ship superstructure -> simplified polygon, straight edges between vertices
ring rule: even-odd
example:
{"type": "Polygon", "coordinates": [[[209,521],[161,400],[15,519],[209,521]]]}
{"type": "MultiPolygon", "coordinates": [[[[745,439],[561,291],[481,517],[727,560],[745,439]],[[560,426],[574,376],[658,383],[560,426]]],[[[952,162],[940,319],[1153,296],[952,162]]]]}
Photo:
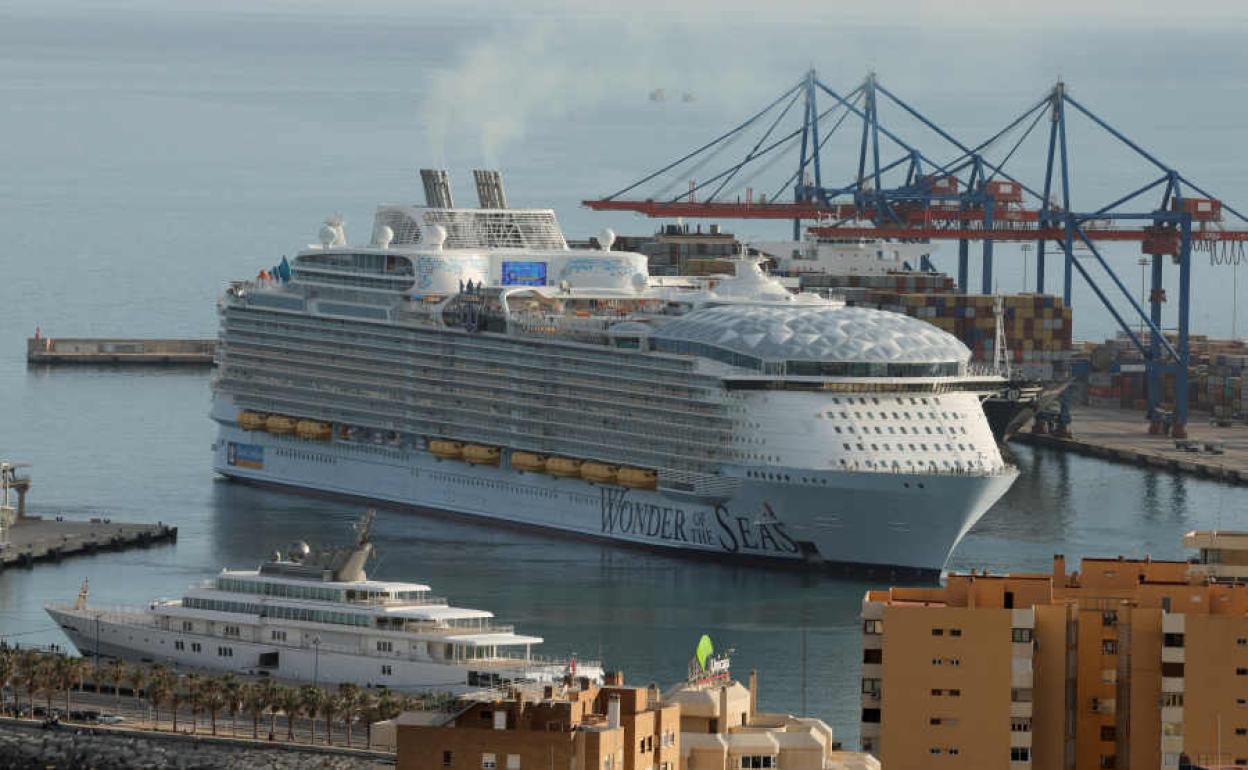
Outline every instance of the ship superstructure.
{"type": "Polygon", "coordinates": [[[600,250],[568,248],[551,210],[497,208],[503,196],[485,177],[482,209],[453,208],[444,174],[426,173],[427,206],[381,206],[369,245],[349,246],[337,220],[322,227],[321,241],[257,280],[234,283],[220,302],[222,320],[212,416],[219,424],[214,468],[228,478],[487,518],[651,546],[713,554],[940,570],[955,543],[1012,483],[1016,472],[1003,461],[980,407],[980,396],[1001,386],[1001,378],[971,370],[968,350],[953,337],[920,320],[788,291],[745,258],[733,278],[650,280],[644,255],[612,251],[609,231],[599,238],[600,250]]]}
{"type": "Polygon", "coordinates": [[[512,626],[496,623],[490,611],[452,606],[425,584],[369,580],[364,568],[374,551],[369,536],[372,512],[357,527],[357,542],[348,547],[312,550],[302,540],[254,570],[223,570],[217,576],[189,589],[181,599],[156,601],[140,611],[89,607],[86,583],[73,606],[48,606],[48,612],[83,655],[167,663],[175,666],[265,675],[287,680],[331,684],[344,682],[408,690],[460,691],[525,682],[555,682],[571,674],[601,681],[602,667],[594,662],[556,661],[534,657],[531,651],[543,638],[517,634],[512,626]]]}

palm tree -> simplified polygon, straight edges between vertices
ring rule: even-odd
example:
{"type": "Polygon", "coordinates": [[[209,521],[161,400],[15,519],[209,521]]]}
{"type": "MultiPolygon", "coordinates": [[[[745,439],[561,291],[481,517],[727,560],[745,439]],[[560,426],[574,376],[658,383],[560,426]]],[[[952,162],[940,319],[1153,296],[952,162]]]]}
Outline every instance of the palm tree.
{"type": "Polygon", "coordinates": [[[129,668],[125,662],[119,658],[113,658],[105,665],[98,678],[112,686],[114,692],[116,708],[120,709],[120,686],[122,682],[126,680],[129,668]]]}
{"type": "Polygon", "coordinates": [[[125,676],[126,683],[131,689],[133,698],[137,706],[140,702],[140,692],[149,681],[149,670],[145,667],[141,665],[128,667],[126,678],[125,676]]]}
{"type": "Polygon", "coordinates": [[[237,717],[242,705],[242,697],[243,683],[239,681],[233,673],[227,673],[220,678],[219,682],[224,698],[224,706],[231,719],[231,736],[237,737],[237,717]]]}
{"type": "Polygon", "coordinates": [[[186,675],[185,679],[186,689],[186,699],[189,703],[191,708],[192,724],[192,734],[196,734],[198,726],[198,717],[202,704],[202,692],[203,684],[202,677],[196,673],[191,673],[186,675]]]}
{"type": "Polygon", "coordinates": [[[271,680],[265,679],[259,686],[263,694],[262,701],[269,711],[270,722],[269,725],[269,734],[270,740],[275,736],[275,729],[276,715],[280,705],[280,696],[281,688],[271,680]]]}
{"type": "Polygon", "coordinates": [[[32,650],[26,650],[19,659],[19,667],[18,680],[26,691],[28,696],[30,709],[33,715],[35,695],[39,692],[42,679],[43,656],[32,650]]]}
{"type": "MultiPolygon", "coordinates": [[[[163,703],[173,701],[177,686],[176,676],[168,669],[158,663],[151,671],[147,681],[146,694],[154,710],[154,722],[159,725],[159,709],[163,703]]],[[[173,729],[176,733],[176,702],[173,714],[173,729]]],[[[142,670],[137,668],[131,671],[131,683],[134,684],[135,671],[142,670]]],[[[137,697],[138,690],[137,686],[134,691],[137,697]]]]}
{"type": "Polygon", "coordinates": [[[322,691],[323,695],[320,711],[325,720],[326,734],[326,745],[332,746],[332,737],[333,717],[342,712],[342,701],[340,696],[335,693],[322,691]]]}
{"type": "MultiPolygon", "coordinates": [[[[0,714],[4,713],[6,704],[4,692],[11,682],[15,682],[18,668],[17,663],[17,656],[15,651],[6,646],[0,649],[0,714]]],[[[14,686],[14,702],[17,698],[16,686],[14,686]]]]}
{"type": "Polygon", "coordinates": [[[285,713],[288,724],[288,741],[293,742],[295,738],[294,733],[294,723],[302,708],[302,693],[298,689],[291,687],[281,687],[277,703],[285,713]]]}
{"type": "Polygon", "coordinates": [[[347,747],[350,747],[352,742],[352,730],[353,722],[360,710],[362,699],[361,689],[353,683],[341,683],[338,688],[338,695],[340,703],[340,713],[344,721],[347,747]]]}
{"type": "Polygon", "coordinates": [[[210,718],[211,734],[217,736],[217,726],[216,719],[219,711],[226,706],[227,696],[221,681],[210,676],[199,683],[199,700],[204,710],[208,712],[210,718]]]}
{"type": "Polygon", "coordinates": [[[78,657],[61,656],[55,659],[52,675],[58,689],[64,692],[66,719],[72,711],[71,693],[76,684],[81,689],[82,680],[90,666],[85,659],[78,657]]]}
{"type": "Polygon", "coordinates": [[[246,683],[241,686],[239,696],[239,702],[242,709],[251,715],[253,724],[252,739],[258,740],[259,721],[267,705],[264,695],[264,689],[260,683],[246,683]]]}
{"type": "Polygon", "coordinates": [[[364,721],[366,729],[366,747],[371,750],[372,746],[372,724],[377,721],[378,707],[378,697],[371,692],[361,691],[357,708],[360,716],[364,721]]]}
{"type": "Polygon", "coordinates": [[[326,693],[318,687],[313,685],[305,685],[298,690],[302,711],[307,714],[310,720],[310,736],[309,743],[315,743],[316,737],[316,718],[325,700],[326,693]]]}

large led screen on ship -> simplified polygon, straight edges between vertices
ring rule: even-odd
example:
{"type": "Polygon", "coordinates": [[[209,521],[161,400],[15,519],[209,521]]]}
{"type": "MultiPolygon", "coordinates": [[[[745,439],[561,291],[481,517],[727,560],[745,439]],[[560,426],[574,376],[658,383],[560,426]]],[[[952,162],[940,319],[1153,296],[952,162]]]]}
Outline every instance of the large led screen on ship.
{"type": "Polygon", "coordinates": [[[546,285],[546,270],[547,266],[545,262],[519,261],[504,261],[502,265],[502,285],[527,285],[542,286],[546,285]]]}

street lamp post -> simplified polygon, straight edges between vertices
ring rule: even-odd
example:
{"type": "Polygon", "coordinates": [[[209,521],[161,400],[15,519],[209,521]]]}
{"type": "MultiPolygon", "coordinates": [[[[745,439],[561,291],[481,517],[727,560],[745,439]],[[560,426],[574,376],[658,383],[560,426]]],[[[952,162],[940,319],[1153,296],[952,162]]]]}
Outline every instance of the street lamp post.
{"type": "Polygon", "coordinates": [[[318,686],[319,680],[319,648],[320,640],[319,636],[316,636],[311,640],[314,647],[314,665],[313,686],[318,686]]]}

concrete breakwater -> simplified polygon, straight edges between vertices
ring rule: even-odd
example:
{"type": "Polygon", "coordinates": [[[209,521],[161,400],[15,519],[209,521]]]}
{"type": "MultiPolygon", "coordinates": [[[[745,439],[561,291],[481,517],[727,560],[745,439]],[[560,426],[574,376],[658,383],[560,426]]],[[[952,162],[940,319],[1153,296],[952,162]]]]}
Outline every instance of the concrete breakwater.
{"type": "Polygon", "coordinates": [[[96,518],[85,521],[56,518],[52,519],[26,516],[18,518],[7,530],[7,542],[0,550],[0,570],[16,566],[28,566],[40,561],[55,561],[71,556],[137,547],[147,547],[154,544],[176,542],[178,528],[163,523],[149,524],[117,523],[107,519],[96,518]]]}
{"type": "Polygon", "coordinates": [[[27,362],[31,364],[109,364],[186,365],[209,366],[213,363],[216,344],[216,339],[145,339],[123,338],[57,338],[38,336],[27,339],[27,362]]]}
{"type": "Polygon", "coordinates": [[[271,747],[245,741],[95,728],[66,726],[45,730],[38,723],[0,718],[0,768],[69,768],[88,767],[104,770],[139,768],[253,768],[277,770],[357,770],[393,766],[393,762],[360,752],[339,751],[293,746],[271,747]]]}

